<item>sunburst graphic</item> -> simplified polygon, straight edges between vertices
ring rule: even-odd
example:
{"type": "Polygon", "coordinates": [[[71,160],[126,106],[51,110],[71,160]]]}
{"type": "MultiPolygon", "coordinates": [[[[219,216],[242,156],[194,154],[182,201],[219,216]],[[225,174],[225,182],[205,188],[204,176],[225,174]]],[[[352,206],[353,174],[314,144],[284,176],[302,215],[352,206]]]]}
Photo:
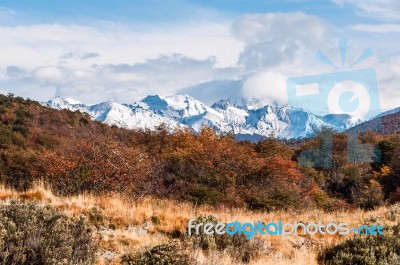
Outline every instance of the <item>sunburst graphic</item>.
{"type": "MultiPolygon", "coordinates": [[[[337,114],[337,117],[345,117],[345,122],[361,121],[376,117],[380,112],[380,106],[378,86],[375,68],[352,69],[348,69],[362,62],[373,55],[371,48],[365,49],[355,60],[349,63],[347,56],[348,50],[347,39],[339,39],[339,49],[341,62],[336,63],[320,50],[316,52],[315,57],[319,60],[335,69],[341,70],[326,73],[293,77],[288,78],[286,83],[287,87],[288,101],[289,105],[305,109],[313,113],[319,113],[320,115],[333,114],[337,114]]],[[[332,158],[333,150],[332,138],[328,135],[321,138],[323,143],[320,148],[307,150],[300,153],[299,158],[305,159],[315,167],[331,167],[333,162],[332,158]],[[321,153],[325,155],[326,159],[320,160],[321,153]]],[[[356,136],[352,135],[348,137],[347,146],[347,161],[352,162],[379,162],[380,158],[379,154],[379,150],[375,150],[366,144],[359,144],[356,136]],[[371,150],[371,155],[366,157],[362,156],[358,156],[360,150],[367,150],[371,150]]]]}
{"type": "MultiPolygon", "coordinates": [[[[345,64],[348,46],[348,40],[344,38],[343,38],[339,40],[339,45],[341,60],[342,65],[340,67],[345,68],[345,64]]],[[[360,54],[356,60],[349,65],[349,69],[350,68],[360,63],[373,55],[372,49],[368,48],[367,48],[360,54]]],[[[319,49],[315,55],[315,57],[324,63],[336,69],[340,68],[335,64],[333,62],[327,55],[321,51],[319,49]]]]}

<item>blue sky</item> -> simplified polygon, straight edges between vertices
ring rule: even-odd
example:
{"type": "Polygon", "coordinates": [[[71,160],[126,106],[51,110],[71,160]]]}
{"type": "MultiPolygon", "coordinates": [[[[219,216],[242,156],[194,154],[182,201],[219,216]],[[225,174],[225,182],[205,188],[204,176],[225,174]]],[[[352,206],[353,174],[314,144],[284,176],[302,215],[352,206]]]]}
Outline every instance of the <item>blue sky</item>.
{"type": "Polygon", "coordinates": [[[5,22],[12,24],[47,23],[55,23],[60,22],[69,23],[78,21],[84,23],[90,23],[95,20],[117,21],[121,23],[151,23],[149,24],[182,22],[193,18],[193,15],[200,17],[206,15],[207,12],[217,14],[221,16],[233,18],[242,14],[251,13],[286,12],[300,11],[323,17],[327,20],[338,25],[344,25],[347,23],[356,21],[361,22],[371,22],[377,19],[371,16],[359,16],[356,9],[349,5],[340,6],[331,1],[323,0],[283,0],[257,1],[241,0],[225,0],[207,1],[195,0],[191,1],[179,0],[120,0],[116,1],[104,0],[91,0],[81,1],[77,0],[61,1],[41,0],[37,1],[29,0],[3,0],[2,5],[7,8],[16,12],[15,18],[5,22]]]}
{"type": "Polygon", "coordinates": [[[364,49],[371,48],[375,54],[357,67],[372,67],[376,69],[381,98],[382,110],[398,107],[400,100],[399,90],[400,78],[400,49],[398,45],[400,38],[400,4],[398,0],[365,1],[351,0],[270,0],[218,0],[214,1],[186,0],[88,0],[84,1],[72,0],[65,1],[43,0],[0,0],[0,50],[0,93],[10,92],[40,100],[46,100],[55,96],[70,96],[87,103],[109,100],[129,103],[150,94],[167,95],[189,91],[208,104],[222,95],[220,91],[230,91],[226,97],[233,98],[259,98],[284,104],[288,102],[284,84],[288,77],[326,73],[334,70],[314,58],[315,53],[320,50],[334,61],[339,63],[338,42],[339,38],[348,38],[349,44],[347,67],[364,49]],[[221,84],[232,88],[219,88],[221,84]]]}

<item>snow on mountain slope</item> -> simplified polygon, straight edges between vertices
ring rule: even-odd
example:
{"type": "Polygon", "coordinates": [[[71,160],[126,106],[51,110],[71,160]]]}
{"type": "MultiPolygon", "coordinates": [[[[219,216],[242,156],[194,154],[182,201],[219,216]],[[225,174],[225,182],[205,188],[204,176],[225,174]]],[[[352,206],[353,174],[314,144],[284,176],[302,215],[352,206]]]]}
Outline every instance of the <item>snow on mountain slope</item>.
{"type": "Polygon", "coordinates": [[[152,111],[160,116],[167,117],[191,128],[195,131],[198,132],[205,126],[211,127],[218,131],[225,132],[230,131],[230,127],[224,120],[224,115],[188,95],[184,94],[185,95],[175,95],[162,98],[159,96],[148,96],[139,103],[137,103],[131,106],[134,111],[137,108],[143,108],[147,110],[152,111]]]}
{"type": "Polygon", "coordinates": [[[83,104],[81,102],[75,99],[69,97],[65,99],[66,102],[70,104],[76,105],[79,104],[83,104]]]}
{"type": "Polygon", "coordinates": [[[226,100],[220,100],[212,105],[211,108],[212,108],[223,115],[224,119],[227,123],[231,124],[234,126],[243,126],[246,122],[246,117],[249,115],[247,111],[243,109],[237,107],[233,105],[230,101],[226,100]]]}
{"type": "Polygon", "coordinates": [[[332,125],[342,131],[346,130],[362,122],[362,118],[354,117],[350,115],[346,114],[329,114],[322,117],[321,116],[322,120],[332,125]]]}
{"type": "Polygon", "coordinates": [[[283,108],[276,105],[268,105],[261,108],[250,110],[247,119],[247,129],[252,133],[266,136],[271,135],[278,138],[289,139],[293,139],[304,138],[312,136],[324,127],[332,127],[331,125],[324,122],[317,116],[306,112],[300,109],[296,109],[285,106],[283,108]]]}
{"type": "Polygon", "coordinates": [[[178,120],[194,116],[200,115],[206,112],[209,112],[219,117],[218,113],[211,108],[199,101],[195,99],[188,95],[183,95],[175,95],[162,98],[159,96],[148,96],[144,99],[141,102],[147,105],[148,109],[154,110],[154,111],[163,116],[173,118],[178,120]]]}
{"type": "Polygon", "coordinates": [[[92,105],[85,105],[80,103],[74,104],[76,100],[68,100],[58,97],[56,97],[46,103],[47,106],[57,109],[67,109],[72,111],[76,111],[78,110],[82,112],[87,113],[95,120],[111,125],[115,125],[119,127],[131,129],[148,129],[153,130],[161,125],[165,125],[167,129],[172,130],[170,131],[180,128],[184,128],[185,126],[171,119],[160,116],[148,110],[137,108],[133,109],[128,106],[113,102],[104,102],[92,105]]]}
{"type": "MultiPolygon", "coordinates": [[[[48,103],[43,103],[46,105],[52,108],[59,109],[67,109],[73,111],[84,109],[86,106],[83,104],[75,104],[68,102],[71,101],[72,101],[69,97],[69,101],[66,99],[64,99],[60,97],[56,97],[46,102],[48,103]]],[[[76,102],[78,102],[77,100],[76,102]]]]}
{"type": "Polygon", "coordinates": [[[264,137],[272,135],[282,139],[295,139],[311,137],[324,127],[328,127],[339,131],[343,131],[357,124],[360,120],[348,115],[338,115],[334,114],[321,117],[305,111],[287,106],[279,106],[275,104],[258,107],[253,106],[238,106],[227,100],[221,100],[215,103],[210,107],[188,95],[184,94],[161,97],[156,95],[147,97],[141,101],[129,105],[107,102],[91,105],[86,105],[72,99],[63,99],[59,97],[54,98],[46,103],[50,107],[58,109],[68,109],[74,111],[78,110],[87,113],[94,119],[108,124],[131,129],[148,129],[152,130],[164,123],[169,130],[184,128],[191,128],[197,133],[205,126],[211,127],[218,132],[226,133],[231,132],[243,139],[250,139],[264,137]]]}

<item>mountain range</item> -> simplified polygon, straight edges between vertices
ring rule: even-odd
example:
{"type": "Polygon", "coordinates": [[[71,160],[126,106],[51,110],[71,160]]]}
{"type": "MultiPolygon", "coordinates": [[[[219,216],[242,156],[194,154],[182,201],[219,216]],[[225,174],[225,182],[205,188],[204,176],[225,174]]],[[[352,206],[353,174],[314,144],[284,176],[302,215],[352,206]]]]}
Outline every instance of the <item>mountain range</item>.
{"type": "Polygon", "coordinates": [[[330,128],[339,132],[346,131],[363,122],[360,118],[355,117],[345,114],[332,114],[321,116],[308,112],[302,109],[274,104],[262,105],[242,104],[238,105],[226,100],[221,100],[209,106],[186,94],[181,94],[164,97],[156,95],[148,96],[142,100],[131,104],[121,104],[110,101],[91,105],[87,105],[71,98],[56,97],[42,104],[57,109],[67,109],[73,111],[79,111],[89,114],[92,119],[111,125],[131,129],[153,130],[162,125],[171,131],[187,128],[199,132],[205,125],[220,133],[233,133],[239,140],[257,140],[264,137],[273,136],[280,139],[300,139],[312,137],[323,128],[330,128]]]}

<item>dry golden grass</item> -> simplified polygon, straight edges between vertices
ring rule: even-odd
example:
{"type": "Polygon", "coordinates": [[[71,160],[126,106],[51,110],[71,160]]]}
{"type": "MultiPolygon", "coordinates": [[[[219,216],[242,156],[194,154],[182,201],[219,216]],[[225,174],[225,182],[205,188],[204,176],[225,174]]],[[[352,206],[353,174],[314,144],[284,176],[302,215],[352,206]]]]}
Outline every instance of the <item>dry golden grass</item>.
{"type": "MultiPolygon", "coordinates": [[[[99,243],[99,264],[118,264],[120,255],[127,253],[133,253],[148,247],[169,241],[169,234],[175,230],[183,232],[187,229],[188,220],[203,214],[216,216],[222,221],[228,222],[236,220],[243,222],[264,221],[302,222],[306,223],[313,222],[329,223],[334,222],[347,222],[350,226],[357,226],[363,224],[368,220],[383,225],[391,225],[398,221],[400,212],[400,206],[381,207],[375,210],[366,212],[361,210],[351,211],[339,211],[328,213],[318,210],[296,211],[255,212],[244,209],[235,209],[222,207],[216,208],[208,206],[194,206],[190,203],[150,198],[143,198],[136,201],[120,195],[110,195],[96,196],[89,194],[67,197],[57,197],[41,183],[28,191],[22,193],[0,186],[0,201],[5,202],[13,198],[37,201],[51,206],[73,216],[85,215],[96,227],[96,238],[99,243]]],[[[313,236],[289,236],[284,239],[277,237],[267,236],[259,237],[268,249],[267,254],[262,256],[250,264],[277,264],[316,265],[317,250],[322,247],[335,244],[345,239],[345,236],[333,235],[322,236],[317,234],[313,236]]],[[[218,251],[206,253],[197,249],[194,255],[199,264],[235,264],[227,253],[218,251]]]]}

